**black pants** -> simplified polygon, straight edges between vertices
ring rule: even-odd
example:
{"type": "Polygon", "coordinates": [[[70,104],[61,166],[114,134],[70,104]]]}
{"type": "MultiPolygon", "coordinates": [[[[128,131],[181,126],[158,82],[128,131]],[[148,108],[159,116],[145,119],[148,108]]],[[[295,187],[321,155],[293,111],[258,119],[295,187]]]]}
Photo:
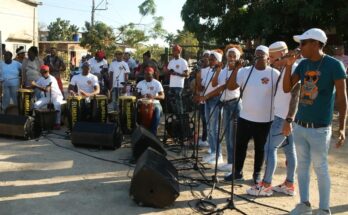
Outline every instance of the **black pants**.
{"type": "Polygon", "coordinates": [[[264,161],[264,146],[266,142],[270,127],[271,122],[263,123],[254,122],[246,120],[242,118],[238,119],[236,146],[236,174],[242,174],[244,163],[245,160],[249,142],[252,137],[254,141],[255,158],[254,156],[254,175],[259,175],[264,161]]]}

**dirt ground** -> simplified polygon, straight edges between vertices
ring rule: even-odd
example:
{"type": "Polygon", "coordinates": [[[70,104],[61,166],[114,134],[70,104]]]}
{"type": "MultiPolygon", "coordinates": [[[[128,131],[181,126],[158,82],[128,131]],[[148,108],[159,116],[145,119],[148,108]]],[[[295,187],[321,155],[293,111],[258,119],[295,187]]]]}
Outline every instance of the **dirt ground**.
{"type": "MultiPolygon", "coordinates": [[[[0,215],[56,215],[61,214],[67,215],[82,214],[86,215],[137,214],[198,214],[190,206],[194,207],[198,199],[203,198],[210,192],[211,187],[200,183],[191,183],[191,189],[188,185],[190,181],[184,180],[181,176],[180,196],[171,207],[164,209],[157,209],[137,206],[129,197],[129,189],[133,168],[125,165],[102,161],[79,153],[80,152],[102,158],[125,163],[130,158],[131,150],[128,143],[124,145],[119,149],[114,151],[77,148],[72,146],[70,140],[64,138],[64,131],[59,131],[60,135],[50,134],[37,140],[24,141],[16,139],[0,138],[0,215]]],[[[246,214],[264,215],[269,214],[287,214],[299,200],[299,196],[291,197],[280,195],[275,195],[271,197],[256,198],[245,195],[245,191],[251,183],[253,147],[250,143],[245,169],[246,183],[235,185],[235,193],[254,202],[250,202],[238,197],[234,198],[235,206],[246,214]],[[273,209],[268,206],[276,207],[283,210],[273,209]],[[255,203],[260,203],[268,205],[264,206],[255,203]]],[[[329,159],[332,184],[331,209],[334,214],[348,214],[348,171],[346,167],[348,163],[348,143],[343,148],[337,149],[331,146],[329,159]]],[[[279,152],[278,168],[274,177],[274,185],[283,182],[285,175],[285,163],[284,154],[279,152]]],[[[214,190],[211,201],[221,208],[226,205],[229,194],[218,190],[214,190]]],[[[312,170],[311,185],[311,200],[314,208],[318,208],[317,178],[312,170]]],[[[184,170],[179,172],[180,175],[203,179],[195,170],[184,170]]],[[[230,191],[230,185],[222,182],[223,172],[218,173],[220,180],[217,187],[230,191]]],[[[168,159],[181,158],[183,153],[172,152],[174,148],[170,146],[168,159]]],[[[184,163],[175,162],[177,167],[192,167],[192,163],[188,162],[184,163]]],[[[213,174],[213,169],[204,171],[209,180],[213,174]]],[[[223,214],[241,214],[235,211],[225,210],[223,214]]],[[[204,156],[205,148],[200,151],[200,156],[204,156]]],[[[334,137],[331,144],[335,143],[334,137]]],[[[192,153],[188,150],[187,155],[192,153]]]]}

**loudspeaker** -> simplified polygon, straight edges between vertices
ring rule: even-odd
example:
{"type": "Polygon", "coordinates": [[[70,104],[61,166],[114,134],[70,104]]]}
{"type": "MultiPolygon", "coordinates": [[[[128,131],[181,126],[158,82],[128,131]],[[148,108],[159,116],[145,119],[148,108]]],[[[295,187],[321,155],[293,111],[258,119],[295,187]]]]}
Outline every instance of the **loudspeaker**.
{"type": "Polygon", "coordinates": [[[159,208],[163,208],[169,206],[174,203],[174,202],[180,194],[178,178],[178,173],[174,166],[162,155],[148,148],[141,156],[137,162],[133,175],[131,182],[130,191],[130,196],[138,205],[145,206],[149,206],[159,208]]]}
{"type": "Polygon", "coordinates": [[[41,132],[40,128],[37,125],[34,118],[29,116],[15,115],[10,115],[0,114],[0,134],[10,136],[21,137],[19,138],[30,139],[35,138],[40,136],[41,132]]]}
{"type": "Polygon", "coordinates": [[[72,130],[71,135],[71,141],[74,146],[96,147],[115,150],[115,149],[120,147],[123,138],[119,126],[115,123],[111,124],[107,123],[85,122],[76,122],[72,130]]]}
{"type": "Polygon", "coordinates": [[[36,122],[40,125],[41,130],[46,131],[52,130],[56,121],[56,115],[57,115],[55,110],[45,109],[39,109],[34,111],[35,113],[35,118],[36,122]]]}
{"type": "Polygon", "coordinates": [[[134,159],[137,160],[145,150],[149,147],[150,147],[156,150],[165,156],[168,155],[162,145],[161,141],[158,138],[145,128],[141,126],[138,126],[132,134],[131,138],[132,150],[134,159]]]}

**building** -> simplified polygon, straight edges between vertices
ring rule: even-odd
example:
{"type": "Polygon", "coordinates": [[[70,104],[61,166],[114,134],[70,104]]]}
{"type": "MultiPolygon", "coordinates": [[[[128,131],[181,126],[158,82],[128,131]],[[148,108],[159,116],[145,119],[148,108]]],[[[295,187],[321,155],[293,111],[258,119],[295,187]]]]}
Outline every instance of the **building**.
{"type": "Polygon", "coordinates": [[[15,55],[15,50],[20,46],[24,46],[26,50],[33,45],[38,46],[38,7],[41,3],[35,0],[1,0],[0,9],[0,24],[1,40],[0,42],[6,45],[6,50],[11,51],[15,55]]]}

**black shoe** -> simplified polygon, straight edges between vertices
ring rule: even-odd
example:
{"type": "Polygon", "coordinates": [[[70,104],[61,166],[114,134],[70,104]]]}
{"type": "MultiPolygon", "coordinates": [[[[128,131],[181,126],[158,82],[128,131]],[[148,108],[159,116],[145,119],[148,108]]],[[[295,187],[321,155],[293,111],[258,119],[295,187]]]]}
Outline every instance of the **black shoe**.
{"type": "MultiPolygon", "coordinates": [[[[236,181],[244,181],[243,174],[241,173],[236,173],[234,179],[236,181]]],[[[224,180],[227,181],[232,181],[233,175],[234,174],[230,173],[224,177],[224,180]]]]}

